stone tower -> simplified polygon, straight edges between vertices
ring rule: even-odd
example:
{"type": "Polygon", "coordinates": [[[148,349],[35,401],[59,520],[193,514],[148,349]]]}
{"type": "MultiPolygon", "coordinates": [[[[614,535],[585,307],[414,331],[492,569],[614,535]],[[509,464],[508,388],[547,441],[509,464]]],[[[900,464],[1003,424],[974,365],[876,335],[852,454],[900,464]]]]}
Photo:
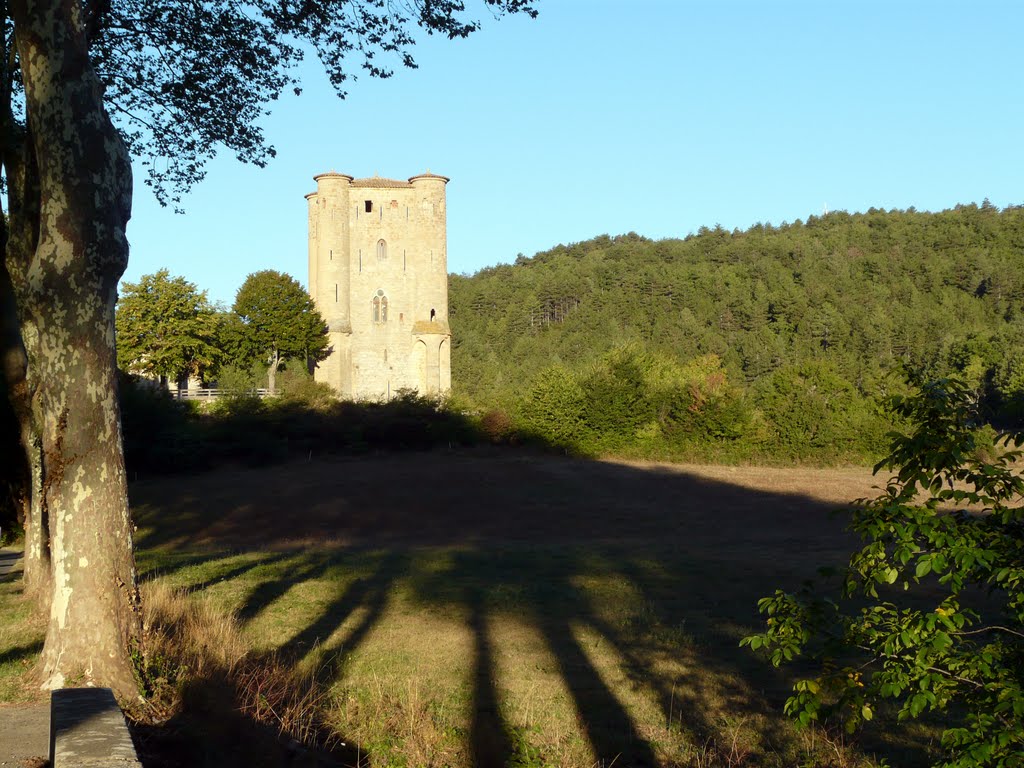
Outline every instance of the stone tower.
{"type": "Polygon", "coordinates": [[[315,379],[329,384],[345,399],[390,399],[399,389],[413,389],[423,394],[445,393],[451,386],[450,352],[451,336],[448,321],[446,234],[446,178],[428,172],[403,181],[375,177],[358,179],[331,171],[315,176],[316,191],[305,196],[309,204],[309,292],[329,327],[329,340],[334,352],[316,368],[315,379]]]}

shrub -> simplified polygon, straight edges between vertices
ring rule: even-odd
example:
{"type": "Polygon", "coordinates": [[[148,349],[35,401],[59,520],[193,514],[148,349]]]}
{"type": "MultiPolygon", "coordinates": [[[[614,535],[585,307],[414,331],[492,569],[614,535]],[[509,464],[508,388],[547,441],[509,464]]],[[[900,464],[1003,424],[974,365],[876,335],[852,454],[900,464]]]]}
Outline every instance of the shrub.
{"type": "Polygon", "coordinates": [[[495,444],[505,443],[513,435],[514,427],[512,419],[508,412],[503,409],[495,408],[487,411],[480,417],[479,424],[480,430],[484,438],[495,444]]]}
{"type": "MultiPolygon", "coordinates": [[[[817,674],[797,682],[784,710],[804,724],[831,716],[842,720],[851,732],[891,704],[901,721],[941,711],[949,722],[942,737],[943,766],[1007,768],[1024,765],[1024,532],[1024,479],[1018,463],[1023,451],[1013,448],[992,457],[979,441],[975,394],[969,386],[951,380],[923,385],[918,395],[895,399],[895,411],[913,427],[908,434],[894,434],[889,455],[874,468],[896,471],[881,496],[858,504],[851,525],[866,544],[851,557],[839,599],[825,598],[810,588],[798,593],[778,591],[758,604],[768,617],[765,631],[742,641],[754,649],[763,649],[775,666],[803,655],[815,665],[817,674]]],[[[1024,436],[1004,435],[1003,449],[1024,436]]]]}

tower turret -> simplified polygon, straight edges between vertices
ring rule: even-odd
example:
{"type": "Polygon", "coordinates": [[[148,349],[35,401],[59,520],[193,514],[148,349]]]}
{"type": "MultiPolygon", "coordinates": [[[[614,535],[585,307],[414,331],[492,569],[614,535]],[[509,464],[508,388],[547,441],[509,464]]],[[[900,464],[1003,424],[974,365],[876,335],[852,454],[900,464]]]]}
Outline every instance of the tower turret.
{"type": "Polygon", "coordinates": [[[316,379],[328,382],[344,397],[388,398],[399,389],[415,389],[425,394],[447,391],[450,387],[450,332],[447,320],[446,177],[427,172],[404,181],[378,177],[358,178],[333,172],[315,176],[317,191],[309,195],[310,293],[329,326],[332,355],[317,368],[316,379]]]}

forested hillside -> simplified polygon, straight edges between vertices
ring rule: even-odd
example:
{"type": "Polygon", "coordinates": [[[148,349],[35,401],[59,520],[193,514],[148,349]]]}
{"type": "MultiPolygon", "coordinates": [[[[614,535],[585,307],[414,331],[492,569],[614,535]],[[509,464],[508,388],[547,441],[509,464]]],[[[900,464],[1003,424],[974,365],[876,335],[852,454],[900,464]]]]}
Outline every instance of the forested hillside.
{"type": "MultiPolygon", "coordinates": [[[[632,234],[563,246],[468,276],[452,276],[450,290],[454,389],[484,408],[497,404],[524,414],[534,388],[561,376],[574,392],[602,371],[605,379],[625,357],[642,357],[640,379],[665,378],[665,366],[680,366],[668,377],[693,390],[693,365],[704,370],[702,387],[725,392],[746,421],[733,425],[766,450],[782,447],[787,454],[870,454],[883,439],[887,423],[879,406],[881,397],[904,387],[906,368],[934,375],[961,375],[976,387],[987,417],[1000,424],[1019,420],[1024,388],[1024,206],[1000,210],[987,202],[935,213],[872,210],[862,214],[839,212],[779,226],[755,225],[743,232],[704,228],[685,239],[654,241],[632,234]],[[808,409],[821,411],[818,428],[806,423],[808,409]],[[817,448],[800,435],[817,429],[817,448]],[[831,451],[837,440],[848,448],[831,451]]],[[[652,422],[667,427],[665,398],[655,398],[652,422]]],[[[576,415],[587,422],[586,407],[576,415]]]]}

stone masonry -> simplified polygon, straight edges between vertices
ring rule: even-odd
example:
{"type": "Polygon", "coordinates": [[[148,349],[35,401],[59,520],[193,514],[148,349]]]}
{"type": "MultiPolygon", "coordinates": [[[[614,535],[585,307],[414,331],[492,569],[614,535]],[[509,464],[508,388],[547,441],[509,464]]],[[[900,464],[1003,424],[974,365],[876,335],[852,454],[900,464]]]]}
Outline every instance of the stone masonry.
{"type": "Polygon", "coordinates": [[[450,350],[451,340],[448,317],[446,238],[446,177],[427,172],[404,181],[374,177],[358,179],[332,171],[314,176],[318,189],[306,196],[309,206],[309,293],[328,325],[332,355],[320,363],[314,377],[331,385],[342,397],[350,399],[391,399],[399,389],[415,390],[422,394],[444,394],[451,386],[450,350]]]}

